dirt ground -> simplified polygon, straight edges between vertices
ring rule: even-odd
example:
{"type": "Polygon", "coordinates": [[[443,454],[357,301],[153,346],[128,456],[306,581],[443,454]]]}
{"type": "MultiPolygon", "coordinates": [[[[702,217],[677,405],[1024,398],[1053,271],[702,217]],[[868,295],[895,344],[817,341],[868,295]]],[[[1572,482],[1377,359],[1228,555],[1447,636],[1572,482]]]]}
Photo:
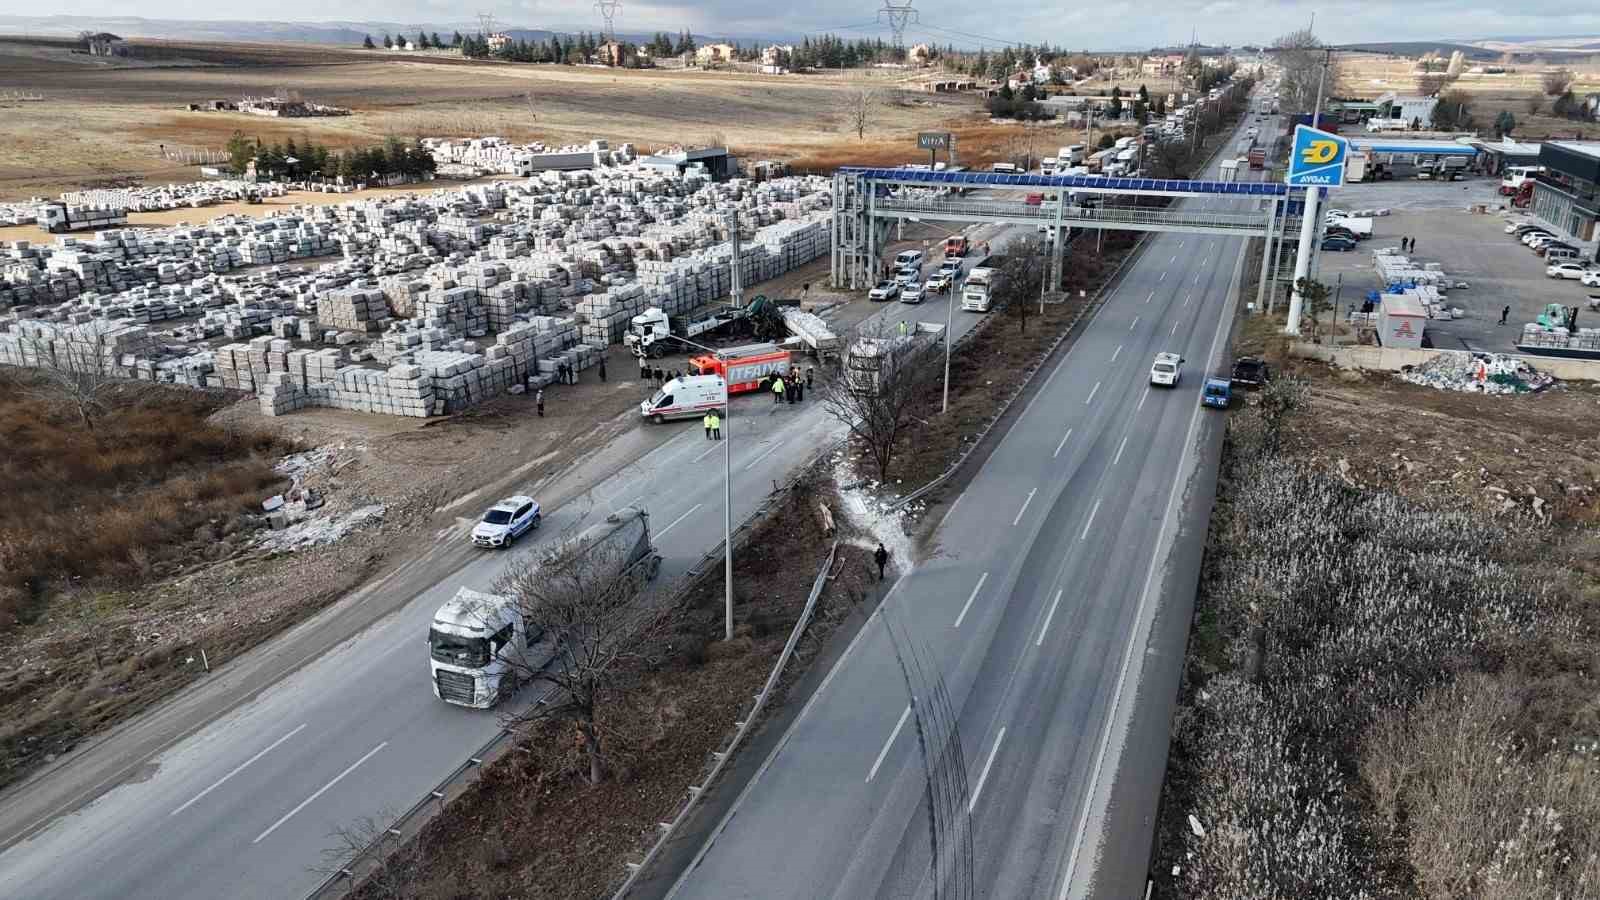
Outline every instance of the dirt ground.
{"type": "MultiPolygon", "coordinates": [[[[710,578],[689,596],[666,653],[652,664],[640,661],[626,672],[601,715],[601,729],[610,742],[612,778],[594,787],[581,778],[587,769],[572,738],[572,723],[555,720],[535,724],[521,746],[527,751],[508,755],[392,858],[355,896],[372,899],[446,897],[465,899],[510,896],[585,898],[608,896],[626,874],[623,862],[640,858],[659,833],[657,823],[673,819],[684,800],[687,787],[704,779],[713,752],[723,748],[780,654],[830,546],[813,508],[820,501],[839,507],[828,482],[820,477],[794,490],[772,518],[756,529],[736,556],[736,638],[723,642],[721,577],[710,578]]],[[[812,621],[772,701],[774,706],[871,588],[870,553],[846,536],[812,621]]]]}
{"type": "MultiPolygon", "coordinates": [[[[860,144],[845,119],[845,100],[861,86],[887,89],[893,81],[873,74],[777,76],[691,70],[617,70],[365,54],[359,50],[265,45],[198,45],[158,42],[178,58],[165,67],[108,67],[40,56],[35,47],[0,41],[0,83],[10,90],[44,95],[43,101],[11,103],[0,116],[0,198],[56,193],[92,180],[134,175],[151,181],[194,180],[198,171],[161,159],[159,148],[220,150],[235,129],[269,143],[291,137],[339,148],[371,144],[390,137],[497,135],[562,145],[602,138],[649,148],[676,143],[726,143],[740,157],[785,159],[860,144]],[[273,119],[231,112],[187,112],[185,104],[279,91],[297,91],[308,101],[349,107],[354,115],[334,118],[273,119]]],[[[981,122],[976,98],[885,89],[866,137],[894,141],[901,162],[914,158],[914,133],[964,118],[981,122]]]]}
{"type": "MultiPolygon", "coordinates": [[[[1572,138],[1582,131],[1591,136],[1599,129],[1592,123],[1577,122],[1550,115],[1551,99],[1542,90],[1542,74],[1546,66],[1535,64],[1517,64],[1516,71],[1502,75],[1476,75],[1468,73],[1446,87],[1446,91],[1461,90],[1471,99],[1470,110],[1479,130],[1491,135],[1494,120],[1501,111],[1511,111],[1519,124],[1513,135],[1522,141],[1550,137],[1572,138]],[[1538,114],[1530,110],[1530,100],[1538,101],[1538,114]]],[[[1409,95],[1418,92],[1414,58],[1364,54],[1340,54],[1339,96],[1374,97],[1386,91],[1409,95]]],[[[1600,65],[1576,64],[1571,67],[1576,77],[1572,87],[1574,95],[1581,98],[1590,92],[1600,91],[1600,65]]]]}

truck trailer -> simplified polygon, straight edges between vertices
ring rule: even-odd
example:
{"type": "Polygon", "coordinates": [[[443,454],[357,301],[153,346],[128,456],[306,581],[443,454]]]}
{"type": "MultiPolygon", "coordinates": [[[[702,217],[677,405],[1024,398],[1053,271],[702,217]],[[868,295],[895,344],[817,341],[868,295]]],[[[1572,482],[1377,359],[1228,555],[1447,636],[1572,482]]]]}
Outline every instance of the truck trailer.
{"type": "Polygon", "coordinates": [[[128,222],[126,209],[87,206],[54,202],[40,204],[36,211],[37,225],[51,233],[61,233],[83,230],[92,230],[125,226],[128,222]]]}

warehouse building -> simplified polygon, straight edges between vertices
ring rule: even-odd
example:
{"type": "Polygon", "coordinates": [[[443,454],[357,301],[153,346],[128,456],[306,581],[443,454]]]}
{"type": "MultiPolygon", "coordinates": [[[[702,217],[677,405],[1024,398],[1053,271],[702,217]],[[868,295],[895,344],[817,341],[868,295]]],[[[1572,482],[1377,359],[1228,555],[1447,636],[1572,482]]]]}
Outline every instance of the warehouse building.
{"type": "Polygon", "coordinates": [[[1600,176],[1600,142],[1548,141],[1541,145],[1539,163],[1546,169],[1535,185],[1531,208],[1533,216],[1570,240],[1586,243],[1600,238],[1600,176]]]}

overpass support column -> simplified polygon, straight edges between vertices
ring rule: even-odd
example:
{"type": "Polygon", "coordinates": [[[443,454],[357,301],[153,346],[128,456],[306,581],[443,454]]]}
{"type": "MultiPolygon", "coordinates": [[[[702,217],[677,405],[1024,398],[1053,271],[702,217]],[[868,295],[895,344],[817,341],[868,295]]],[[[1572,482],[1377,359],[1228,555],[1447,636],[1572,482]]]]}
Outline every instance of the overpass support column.
{"type": "Polygon", "coordinates": [[[1294,274],[1294,287],[1292,291],[1285,334],[1298,336],[1303,299],[1298,288],[1300,280],[1308,276],[1313,246],[1313,237],[1317,230],[1318,202],[1320,198],[1321,188],[1313,186],[1306,190],[1304,210],[1301,223],[1301,230],[1294,274]]]}
{"type": "Polygon", "coordinates": [[[1278,217],[1281,206],[1278,200],[1272,200],[1267,205],[1265,222],[1264,243],[1256,302],[1256,314],[1260,315],[1266,313],[1266,291],[1268,283],[1268,275],[1273,239],[1273,230],[1278,217]]]}

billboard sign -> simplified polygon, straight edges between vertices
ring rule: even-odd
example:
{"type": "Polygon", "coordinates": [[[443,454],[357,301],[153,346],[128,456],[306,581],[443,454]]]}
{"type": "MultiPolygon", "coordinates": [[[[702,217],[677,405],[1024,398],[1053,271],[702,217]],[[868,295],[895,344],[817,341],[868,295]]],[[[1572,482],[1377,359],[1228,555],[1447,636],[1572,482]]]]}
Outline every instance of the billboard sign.
{"type": "Polygon", "coordinates": [[[930,132],[923,132],[918,134],[917,141],[919,149],[932,151],[941,150],[950,150],[952,143],[952,133],[930,132]]]}
{"type": "Polygon", "coordinates": [[[1339,187],[1343,185],[1349,143],[1343,138],[1302,124],[1296,126],[1286,181],[1290,187],[1339,187]]]}

